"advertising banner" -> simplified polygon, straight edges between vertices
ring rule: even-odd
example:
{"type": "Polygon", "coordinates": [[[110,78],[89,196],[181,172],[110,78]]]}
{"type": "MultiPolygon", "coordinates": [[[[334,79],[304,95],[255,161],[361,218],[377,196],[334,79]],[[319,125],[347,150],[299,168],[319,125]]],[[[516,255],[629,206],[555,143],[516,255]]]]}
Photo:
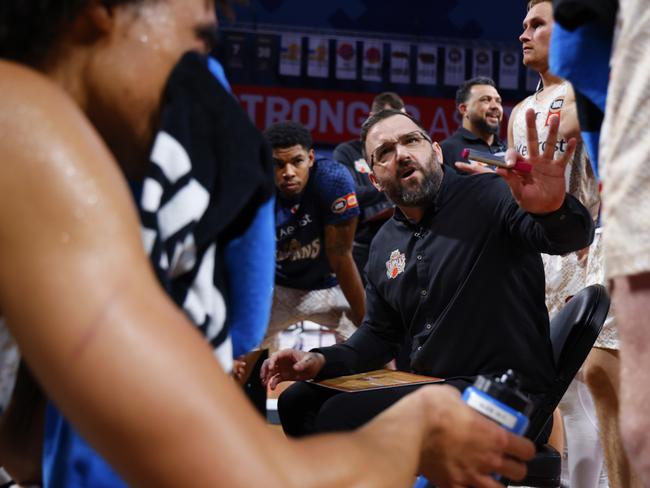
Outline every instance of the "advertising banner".
{"type": "Polygon", "coordinates": [[[281,37],[281,43],[279,69],[280,75],[291,76],[300,76],[301,72],[302,46],[302,39],[300,35],[294,34],[283,34],[281,37]]]}
{"type": "MultiPolygon", "coordinates": [[[[303,124],[311,131],[314,141],[319,144],[334,144],[358,138],[362,123],[366,120],[374,94],[357,92],[312,90],[308,89],[293,89],[282,87],[267,87],[247,85],[234,85],[233,90],[242,107],[261,131],[273,123],[285,120],[292,120],[303,124]]],[[[441,141],[450,135],[458,128],[460,120],[453,99],[405,96],[404,100],[408,112],[420,120],[435,141],[441,141]]],[[[504,113],[509,114],[513,104],[504,103],[504,113]]],[[[508,121],[504,120],[502,124],[504,133],[508,121]]]]}
{"type": "Polygon", "coordinates": [[[310,77],[323,78],[329,78],[329,41],[326,37],[310,36],[308,39],[307,75],[310,77]]]}
{"type": "Polygon", "coordinates": [[[337,79],[346,80],[353,80],[357,79],[357,43],[355,39],[351,38],[338,38],[335,43],[336,45],[336,66],[335,71],[337,79]]]}
{"type": "Polygon", "coordinates": [[[459,46],[451,45],[445,47],[444,72],[444,84],[450,86],[457,86],[461,84],[466,80],[465,61],[465,48],[459,46]]]}
{"type": "Polygon", "coordinates": [[[277,45],[273,36],[263,35],[257,35],[255,41],[255,50],[256,60],[255,67],[258,73],[268,73],[275,72],[275,63],[277,63],[277,59],[276,55],[277,45]]]}
{"type": "Polygon", "coordinates": [[[371,40],[364,40],[363,45],[362,79],[366,81],[383,81],[382,75],[383,61],[383,42],[371,40]]]}
{"type": "Polygon", "coordinates": [[[479,48],[475,48],[473,51],[472,77],[484,77],[493,78],[493,54],[491,49],[479,48]]]}
{"type": "Polygon", "coordinates": [[[438,45],[432,44],[419,44],[417,48],[416,75],[416,83],[419,85],[437,85],[438,68],[438,45]]]}
{"type": "Polygon", "coordinates": [[[389,78],[391,83],[400,83],[407,84],[411,82],[410,69],[410,59],[411,55],[410,50],[410,44],[403,42],[392,42],[390,45],[390,65],[389,78]]]}
{"type": "Polygon", "coordinates": [[[224,63],[231,70],[239,70],[243,69],[248,55],[246,51],[246,41],[247,37],[246,34],[234,33],[226,33],[224,36],[224,43],[226,47],[224,58],[224,63]]]}
{"type": "Polygon", "coordinates": [[[505,89],[511,89],[515,90],[519,88],[519,68],[521,64],[520,55],[518,51],[510,50],[505,50],[500,53],[499,74],[498,87],[505,89]]]}

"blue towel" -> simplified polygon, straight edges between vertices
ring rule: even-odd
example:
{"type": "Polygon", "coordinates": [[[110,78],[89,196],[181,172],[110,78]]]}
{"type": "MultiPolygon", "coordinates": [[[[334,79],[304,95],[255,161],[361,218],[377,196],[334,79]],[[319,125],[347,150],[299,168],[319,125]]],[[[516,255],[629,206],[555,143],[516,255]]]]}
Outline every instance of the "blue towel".
{"type": "Polygon", "coordinates": [[[49,404],[46,411],[42,469],[43,473],[43,487],[48,488],[126,488],[127,486],[112,469],[84,440],[61,415],[53,405],[49,404]]]}
{"type": "Polygon", "coordinates": [[[600,130],[604,114],[609,76],[609,60],[611,55],[613,26],[616,16],[617,0],[556,0],[554,4],[556,21],[552,34],[549,59],[550,70],[555,74],[570,81],[576,93],[576,102],[582,135],[595,175],[599,179],[598,164],[598,150],[600,130]]]}
{"type": "MultiPolygon", "coordinates": [[[[260,344],[265,335],[270,317],[274,279],[275,247],[274,198],[273,197],[260,207],[252,223],[242,236],[235,238],[225,246],[225,261],[227,269],[229,293],[227,327],[231,335],[234,357],[236,358],[251,351],[260,344]]],[[[227,91],[231,93],[231,88],[226,77],[224,69],[217,59],[210,57],[208,61],[208,68],[227,91]]]]}
{"type": "Polygon", "coordinates": [[[251,225],[241,237],[234,239],[226,245],[225,259],[228,272],[230,293],[228,303],[228,318],[226,324],[230,331],[233,349],[233,356],[236,358],[251,351],[260,344],[265,335],[270,317],[273,289],[275,265],[275,236],[274,197],[260,207],[251,225]]]}

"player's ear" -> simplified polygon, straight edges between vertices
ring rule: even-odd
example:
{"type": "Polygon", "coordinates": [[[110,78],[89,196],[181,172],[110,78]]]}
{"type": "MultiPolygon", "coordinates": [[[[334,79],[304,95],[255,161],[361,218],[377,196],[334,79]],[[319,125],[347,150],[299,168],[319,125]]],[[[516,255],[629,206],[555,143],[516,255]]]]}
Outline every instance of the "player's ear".
{"type": "Polygon", "coordinates": [[[112,7],[99,0],[91,0],[83,9],[79,15],[72,21],[66,30],[66,38],[71,42],[78,45],[91,45],[112,33],[116,25],[115,18],[115,9],[120,7],[112,7]]]}
{"type": "Polygon", "coordinates": [[[115,21],[115,9],[121,7],[116,7],[109,5],[105,2],[100,0],[96,0],[89,3],[89,13],[93,22],[96,26],[98,28],[104,31],[108,31],[114,27],[115,21]]]}

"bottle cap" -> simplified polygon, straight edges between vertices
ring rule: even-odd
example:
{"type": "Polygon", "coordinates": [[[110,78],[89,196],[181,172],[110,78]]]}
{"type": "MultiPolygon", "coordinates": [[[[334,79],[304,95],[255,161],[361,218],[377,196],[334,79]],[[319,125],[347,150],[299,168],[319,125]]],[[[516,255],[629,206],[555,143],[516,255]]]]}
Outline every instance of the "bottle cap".
{"type": "Polygon", "coordinates": [[[473,386],[482,391],[526,416],[530,416],[534,406],[531,400],[519,390],[520,384],[518,377],[514,371],[510,369],[499,377],[491,378],[482,375],[478,376],[473,386]]]}

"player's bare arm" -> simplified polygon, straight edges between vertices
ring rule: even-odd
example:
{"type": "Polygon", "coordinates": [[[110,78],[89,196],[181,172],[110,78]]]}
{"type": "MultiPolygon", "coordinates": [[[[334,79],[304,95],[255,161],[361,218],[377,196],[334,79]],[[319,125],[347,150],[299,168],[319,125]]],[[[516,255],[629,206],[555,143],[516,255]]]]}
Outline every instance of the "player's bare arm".
{"type": "Polygon", "coordinates": [[[354,235],[358,218],[354,218],[335,224],[325,226],[325,250],[330,266],[335,274],[343,292],[351,307],[351,319],[356,325],[360,324],[365,313],[365,295],[362,282],[352,256],[352,251],[354,235]]]}

